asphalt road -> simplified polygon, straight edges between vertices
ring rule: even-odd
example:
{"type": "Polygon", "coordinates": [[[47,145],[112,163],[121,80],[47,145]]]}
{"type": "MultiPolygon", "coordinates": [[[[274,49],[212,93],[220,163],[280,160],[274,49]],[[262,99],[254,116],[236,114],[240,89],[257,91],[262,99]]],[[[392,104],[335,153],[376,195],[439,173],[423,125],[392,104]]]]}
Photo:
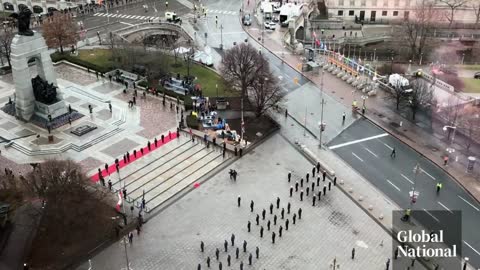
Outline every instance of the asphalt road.
{"type": "Polygon", "coordinates": [[[449,211],[458,210],[462,211],[462,228],[463,238],[462,257],[469,257],[471,262],[476,268],[480,267],[480,235],[478,231],[480,220],[480,205],[470,195],[442,170],[428,160],[422,157],[412,149],[371,123],[367,120],[362,119],[357,121],[346,129],[342,133],[329,143],[329,147],[356,170],[402,208],[410,207],[415,210],[427,210],[431,219],[422,219],[422,224],[427,227],[435,227],[435,222],[448,223],[448,215],[437,215],[432,211],[439,210],[449,211]],[[413,187],[419,192],[417,201],[411,206],[409,194],[413,187]],[[418,162],[421,169],[416,178],[413,169],[418,162]],[[436,193],[436,185],[438,181],[444,185],[439,194],[436,193]],[[396,151],[396,158],[390,158],[393,147],[396,151]],[[364,141],[357,140],[370,138],[364,141]]]}

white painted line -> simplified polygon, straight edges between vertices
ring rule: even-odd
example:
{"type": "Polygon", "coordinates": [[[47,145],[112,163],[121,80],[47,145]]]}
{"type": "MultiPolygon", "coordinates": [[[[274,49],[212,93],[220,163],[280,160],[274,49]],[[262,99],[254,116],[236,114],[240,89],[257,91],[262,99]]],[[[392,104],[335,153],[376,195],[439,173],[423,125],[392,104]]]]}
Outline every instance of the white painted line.
{"type": "Polygon", "coordinates": [[[379,157],[373,152],[369,149],[365,147],[364,146],[365,150],[366,150],[370,153],[377,158],[379,157]]]}
{"type": "Polygon", "coordinates": [[[132,16],[130,15],[128,15],[124,18],[128,19],[132,16]]]}
{"type": "Polygon", "coordinates": [[[129,23],[123,22],[119,22],[122,24],[129,25],[127,26],[132,26],[134,25],[129,23]]]}
{"type": "Polygon", "coordinates": [[[453,213],[450,209],[440,202],[437,203],[447,210],[452,213],[453,213]]]}
{"type": "Polygon", "coordinates": [[[145,19],[145,16],[141,16],[140,19],[143,20],[145,19]]]}
{"type": "Polygon", "coordinates": [[[139,19],[141,17],[137,15],[137,16],[132,17],[132,18],[137,19],[139,19]]]}
{"type": "Polygon", "coordinates": [[[412,181],[407,177],[403,174],[401,174],[402,177],[412,184],[414,184],[414,182],[412,181]]]}
{"type": "Polygon", "coordinates": [[[459,195],[457,195],[457,196],[472,207],[477,211],[480,211],[480,209],[476,207],[468,201],[459,195]]]}
{"type": "Polygon", "coordinates": [[[470,244],[465,241],[462,241],[475,252],[479,255],[480,255],[480,252],[473,248],[470,244]]]}
{"type": "Polygon", "coordinates": [[[424,170],[425,169],[420,168],[422,172],[423,172],[427,175],[434,180],[436,180],[436,178],[431,175],[424,170]]]}
{"type": "Polygon", "coordinates": [[[329,149],[334,149],[346,146],[353,144],[354,144],[366,141],[371,140],[382,137],[388,136],[388,133],[384,133],[382,134],[381,134],[365,138],[357,140],[344,143],[336,145],[329,147],[329,149]]]}
{"type": "Polygon", "coordinates": [[[156,19],[156,17],[151,17],[148,19],[152,20],[156,19]]]}
{"type": "Polygon", "coordinates": [[[118,15],[116,14],[107,14],[106,17],[115,17],[118,15]]]}
{"type": "Polygon", "coordinates": [[[391,150],[393,150],[393,147],[392,147],[387,144],[382,142],[385,146],[391,150]]]}
{"type": "Polygon", "coordinates": [[[103,13],[96,13],[92,16],[99,16],[103,13]]]}
{"type": "Polygon", "coordinates": [[[439,220],[428,211],[424,208],[423,210],[434,219],[438,222],[441,222],[439,220]]]}
{"type": "Polygon", "coordinates": [[[389,183],[395,188],[399,191],[401,191],[398,187],[389,180],[387,178],[387,182],[389,183]]]}
{"type": "Polygon", "coordinates": [[[364,162],[363,159],[362,160],[359,156],[352,152],[352,156],[353,155],[362,162],[364,162]]]}

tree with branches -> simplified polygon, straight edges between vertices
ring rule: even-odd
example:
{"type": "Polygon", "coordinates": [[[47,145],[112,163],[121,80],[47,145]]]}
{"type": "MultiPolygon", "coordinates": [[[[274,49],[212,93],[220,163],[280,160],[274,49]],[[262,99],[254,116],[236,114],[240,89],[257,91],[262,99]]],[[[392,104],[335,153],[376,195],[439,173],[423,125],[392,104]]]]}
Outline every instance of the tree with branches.
{"type": "Polygon", "coordinates": [[[392,87],[391,86],[392,91],[386,91],[386,95],[385,98],[386,100],[390,100],[394,102],[396,107],[396,110],[399,110],[401,105],[404,104],[408,97],[408,93],[406,93],[404,88],[402,87],[400,83],[397,84],[392,87]]]}
{"type": "Polygon", "coordinates": [[[411,109],[412,115],[412,120],[415,120],[416,114],[419,109],[428,107],[432,104],[433,98],[433,88],[430,88],[429,84],[425,81],[420,79],[413,80],[412,87],[413,90],[408,97],[407,102],[407,106],[411,109]]]}
{"type": "Polygon", "coordinates": [[[428,38],[433,31],[436,23],[440,17],[438,9],[435,8],[434,4],[427,0],[421,0],[413,9],[414,16],[411,16],[405,19],[402,26],[403,35],[400,35],[402,39],[406,41],[410,49],[410,57],[413,61],[415,59],[423,53],[424,48],[427,43],[428,38]]]}
{"type": "Polygon", "coordinates": [[[465,144],[466,149],[469,150],[473,142],[478,142],[478,138],[480,138],[480,107],[472,105],[474,104],[469,104],[463,109],[457,125],[461,133],[466,137],[465,144]]]}
{"type": "Polygon", "coordinates": [[[277,106],[279,102],[284,98],[284,94],[280,87],[279,88],[278,82],[274,75],[270,72],[265,72],[255,77],[255,79],[249,89],[249,96],[255,109],[255,114],[257,118],[263,115],[268,110],[277,106]]]}
{"type": "Polygon", "coordinates": [[[474,10],[475,16],[475,29],[478,29],[478,26],[480,22],[480,2],[475,0],[473,0],[471,5],[470,7],[474,10]]]}
{"type": "Polygon", "coordinates": [[[48,47],[53,48],[60,48],[60,52],[63,53],[65,47],[71,46],[75,46],[80,36],[77,33],[77,25],[71,15],[57,12],[52,16],[48,17],[44,22],[42,28],[43,35],[46,41],[48,47]]]}
{"type": "Polygon", "coordinates": [[[449,7],[450,11],[445,13],[445,16],[446,18],[449,22],[449,26],[450,28],[453,22],[454,22],[454,18],[455,12],[458,8],[465,6],[466,4],[469,0],[440,0],[441,3],[443,3],[449,7]]]}
{"type": "MultiPolygon", "coordinates": [[[[4,27],[3,31],[0,34],[0,49],[1,57],[5,57],[7,61],[10,68],[11,68],[11,57],[10,59],[11,51],[11,44],[12,40],[15,35],[10,27],[4,27]]],[[[3,64],[3,59],[2,62],[3,64]]]]}

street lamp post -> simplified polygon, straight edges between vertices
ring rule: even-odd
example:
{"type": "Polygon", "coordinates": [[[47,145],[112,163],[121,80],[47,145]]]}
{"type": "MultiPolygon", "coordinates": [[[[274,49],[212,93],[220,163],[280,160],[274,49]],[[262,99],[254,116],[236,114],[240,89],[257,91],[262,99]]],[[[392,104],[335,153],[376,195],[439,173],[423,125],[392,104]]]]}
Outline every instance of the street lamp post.
{"type": "Polygon", "coordinates": [[[422,65],[423,55],[423,51],[420,55],[420,59],[419,63],[420,67],[422,65]]]}
{"type": "Polygon", "coordinates": [[[464,63],[465,53],[462,53],[462,66],[464,63]]]}
{"type": "Polygon", "coordinates": [[[221,37],[220,50],[223,50],[223,24],[221,24],[220,27],[221,37]]]}
{"type": "Polygon", "coordinates": [[[321,104],[321,118],[319,128],[320,128],[319,141],[319,147],[322,148],[322,137],[325,126],[325,124],[323,121],[324,110],[324,106],[325,102],[323,96],[323,86],[324,70],[322,69],[321,77],[321,81],[320,88],[322,97],[321,104]]]}

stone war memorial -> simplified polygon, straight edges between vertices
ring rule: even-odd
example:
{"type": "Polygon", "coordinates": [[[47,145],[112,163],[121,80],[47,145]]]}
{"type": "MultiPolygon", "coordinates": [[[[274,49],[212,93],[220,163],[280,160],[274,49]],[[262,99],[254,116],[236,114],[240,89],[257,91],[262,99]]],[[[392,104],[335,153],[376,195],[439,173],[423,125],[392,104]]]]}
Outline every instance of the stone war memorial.
{"type": "Polygon", "coordinates": [[[58,89],[56,76],[46,43],[42,35],[29,29],[30,12],[27,8],[21,10],[17,16],[19,33],[12,39],[11,50],[12,72],[14,81],[16,98],[15,99],[15,115],[22,120],[29,121],[35,115],[49,122],[56,118],[68,113],[67,107],[62,99],[62,94],[58,89]],[[35,59],[37,68],[38,76],[31,80],[25,79],[31,77],[28,63],[31,58],[35,59]]]}

